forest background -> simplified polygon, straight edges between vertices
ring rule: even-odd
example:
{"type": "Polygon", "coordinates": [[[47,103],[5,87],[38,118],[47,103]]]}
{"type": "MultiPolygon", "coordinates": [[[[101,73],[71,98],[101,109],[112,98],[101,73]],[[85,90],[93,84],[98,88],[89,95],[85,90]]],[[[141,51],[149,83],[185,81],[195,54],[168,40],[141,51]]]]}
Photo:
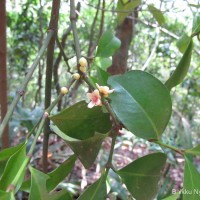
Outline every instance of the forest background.
{"type": "MultiPolygon", "coordinates": [[[[57,104],[49,110],[53,116],[63,109],[68,108],[83,100],[88,101],[86,93],[93,91],[96,82],[102,85],[110,86],[107,82],[108,76],[113,75],[126,74],[127,71],[138,70],[148,72],[164,84],[178,67],[181,69],[177,72],[181,78],[177,78],[177,82],[166,84],[171,90],[172,112],[169,122],[162,136],[166,148],[164,152],[168,158],[155,199],[163,199],[171,194],[172,189],[180,190],[184,185],[184,179],[186,175],[182,150],[197,148],[187,152],[196,155],[200,155],[200,151],[198,147],[200,130],[200,74],[199,59],[200,51],[199,44],[200,18],[199,14],[200,4],[199,0],[143,1],[107,1],[103,0],[87,1],[69,1],[17,0],[7,1],[1,0],[0,5],[0,46],[1,50],[0,59],[0,83],[1,123],[13,100],[18,96],[20,100],[16,102],[13,111],[10,115],[9,126],[5,126],[1,133],[2,139],[1,145],[2,149],[17,145],[27,139],[26,148],[32,149],[39,122],[45,111],[55,99],[57,104]],[[34,71],[27,81],[27,87],[21,88],[35,60],[39,54],[40,58],[34,71]],[[88,62],[86,76],[84,71],[80,71],[79,62],[80,57],[85,57],[88,62]],[[61,87],[70,87],[70,92],[61,99],[60,95],[61,87]],[[51,31],[53,36],[49,36],[49,43],[46,43],[47,50],[40,55],[40,49],[44,47],[46,39],[51,31]],[[71,86],[71,80],[77,72],[82,76],[71,86]],[[191,37],[194,43],[190,52],[191,37]],[[74,29],[77,29],[78,43],[76,38],[74,29]],[[5,12],[4,5],[6,5],[6,16],[5,12]],[[72,13],[74,3],[74,13],[72,13]]],[[[49,129],[49,123],[47,119],[44,123],[44,133],[38,137],[31,155],[31,165],[35,168],[46,173],[60,166],[72,153],[68,143],[64,143],[61,138],[52,132],[56,132],[54,128],[49,129]]],[[[103,169],[109,158],[109,150],[112,146],[110,138],[105,138],[96,160],[92,166],[89,160],[84,163],[77,161],[71,174],[57,186],[58,190],[65,188],[74,198],[79,196],[88,186],[100,178],[103,169]]],[[[119,129],[115,145],[112,164],[119,169],[126,166],[134,160],[150,153],[162,151],[159,145],[144,136],[139,137],[126,130],[127,126],[122,123],[123,130],[119,129]]],[[[109,195],[109,199],[131,199],[132,191],[126,186],[122,185],[115,173],[110,172],[109,195]]],[[[0,184],[6,178],[5,170],[11,157],[15,155],[13,151],[7,158],[3,157],[4,164],[1,168],[1,177],[0,184]]],[[[24,199],[28,196],[22,186],[22,190],[14,192],[17,199],[24,199]]],[[[196,170],[194,174],[200,170],[199,157],[190,157],[193,162],[196,170]]],[[[16,175],[20,164],[13,171],[16,175]]],[[[139,195],[136,199],[146,199],[139,195]]],[[[30,169],[31,173],[35,174],[34,169],[30,169]]],[[[113,107],[115,114],[119,111],[113,107]]],[[[120,107],[126,106],[121,102],[120,107]]],[[[31,176],[28,171],[27,177],[31,176]]],[[[89,120],[87,125],[91,125],[89,120]]],[[[0,191],[4,188],[0,186],[0,191]]]]}

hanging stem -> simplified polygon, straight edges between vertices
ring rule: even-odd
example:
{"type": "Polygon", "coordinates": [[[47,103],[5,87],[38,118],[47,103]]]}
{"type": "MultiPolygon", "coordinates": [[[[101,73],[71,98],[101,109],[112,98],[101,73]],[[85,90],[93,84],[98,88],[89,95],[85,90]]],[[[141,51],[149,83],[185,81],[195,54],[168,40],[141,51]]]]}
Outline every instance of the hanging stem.
{"type": "Polygon", "coordinates": [[[52,38],[54,32],[51,30],[49,30],[42,46],[28,72],[24,80],[24,81],[20,87],[20,89],[16,94],[16,95],[9,108],[7,113],[2,122],[0,128],[0,137],[1,139],[4,130],[13,113],[14,110],[18,102],[23,95],[25,91],[26,87],[32,76],[32,75],[36,68],[39,63],[39,62],[45,51],[49,43],[51,38],[52,38]]]}

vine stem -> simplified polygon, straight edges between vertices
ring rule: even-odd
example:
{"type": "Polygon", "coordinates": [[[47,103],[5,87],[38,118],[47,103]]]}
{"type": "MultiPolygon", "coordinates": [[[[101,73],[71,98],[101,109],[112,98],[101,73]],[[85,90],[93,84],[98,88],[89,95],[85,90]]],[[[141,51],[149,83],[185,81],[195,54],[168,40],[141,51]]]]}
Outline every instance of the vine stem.
{"type": "Polygon", "coordinates": [[[23,95],[27,86],[27,85],[31,78],[33,73],[38,65],[40,60],[44,53],[54,33],[54,31],[53,30],[49,30],[42,46],[28,72],[24,80],[24,81],[20,87],[20,89],[17,93],[8,110],[1,124],[0,129],[0,138],[1,138],[5,128],[12,115],[15,108],[18,102],[23,95]]]}

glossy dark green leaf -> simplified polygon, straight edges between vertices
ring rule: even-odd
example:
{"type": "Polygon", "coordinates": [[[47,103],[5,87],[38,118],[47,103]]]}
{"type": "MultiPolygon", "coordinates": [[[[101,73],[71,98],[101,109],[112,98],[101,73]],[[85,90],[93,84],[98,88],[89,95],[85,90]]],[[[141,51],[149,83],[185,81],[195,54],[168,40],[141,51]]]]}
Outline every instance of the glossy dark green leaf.
{"type": "Polygon", "coordinates": [[[152,5],[148,5],[148,8],[150,12],[151,12],[153,16],[160,26],[165,22],[165,19],[162,12],[158,9],[156,8],[152,5]]]}
{"type": "Polygon", "coordinates": [[[135,70],[127,73],[123,75],[114,76],[109,78],[108,83],[115,91],[108,97],[112,100],[111,102],[111,106],[117,116],[127,129],[137,136],[146,139],[158,139],[161,135],[165,129],[166,125],[167,125],[171,115],[172,106],[170,97],[169,92],[165,86],[157,79],[148,73],[139,70],[135,70]]]}
{"type": "Polygon", "coordinates": [[[194,34],[200,32],[200,15],[198,15],[194,17],[192,30],[192,34],[194,34]]]}
{"type": "MultiPolygon", "coordinates": [[[[54,170],[46,175],[50,176],[49,177],[49,179],[47,181],[47,191],[49,192],[55,188],[60,182],[64,180],[71,171],[74,166],[74,164],[76,160],[76,156],[74,155],[73,155],[66,160],[54,170]]],[[[21,190],[28,192],[30,192],[31,181],[30,179],[26,181],[22,184],[22,185],[20,189],[21,190]]]]}
{"type": "Polygon", "coordinates": [[[15,182],[17,177],[17,181],[15,187],[16,188],[15,191],[17,191],[21,185],[22,184],[25,173],[26,164],[28,159],[30,158],[26,157],[26,144],[24,144],[16,153],[11,156],[7,163],[4,171],[0,180],[0,190],[6,191],[8,187],[12,182],[12,185],[14,180],[15,182]]]}
{"type": "Polygon", "coordinates": [[[184,192],[183,193],[183,200],[199,200],[199,193],[195,192],[196,191],[200,192],[200,186],[199,182],[200,178],[200,174],[199,173],[193,164],[187,156],[185,156],[184,174],[184,180],[183,191],[186,191],[184,192]]]}
{"type": "Polygon", "coordinates": [[[141,158],[140,158],[118,171],[117,172],[122,179],[122,180],[125,184],[127,188],[134,198],[138,200],[153,200],[158,191],[158,182],[160,178],[162,168],[164,167],[166,160],[166,155],[162,153],[153,153],[155,154],[150,154],[141,158]]]}
{"type": "Polygon", "coordinates": [[[4,191],[0,191],[0,199],[3,200],[15,200],[14,195],[13,197],[12,193],[9,193],[4,191]]]}
{"type": "Polygon", "coordinates": [[[94,162],[97,156],[102,143],[105,138],[105,137],[109,136],[107,134],[103,134],[97,133],[92,137],[85,140],[79,140],[72,138],[68,136],[64,133],[58,129],[59,128],[55,126],[51,126],[51,129],[58,135],[62,138],[63,138],[73,151],[78,157],[84,166],[86,168],[90,168],[94,162]]]}
{"type": "Polygon", "coordinates": [[[19,150],[24,144],[23,142],[22,144],[16,145],[18,146],[8,148],[1,151],[0,152],[0,178],[5,168],[7,162],[9,158],[19,150]]]}
{"type": "Polygon", "coordinates": [[[29,200],[49,200],[72,200],[72,199],[68,192],[64,190],[61,190],[61,191],[49,194],[46,187],[47,181],[49,178],[49,176],[31,167],[30,169],[31,173],[31,188],[29,198],[29,200]]]}
{"type": "Polygon", "coordinates": [[[105,175],[102,175],[100,179],[95,182],[95,183],[88,187],[85,191],[77,200],[106,200],[107,193],[106,186],[106,180],[107,174],[103,174],[105,175]]]}
{"type": "Polygon", "coordinates": [[[177,85],[181,83],[184,79],[188,71],[190,64],[192,54],[193,46],[193,41],[191,40],[180,61],[177,67],[173,73],[170,77],[166,82],[165,84],[168,89],[170,90],[177,85]]]}
{"type": "Polygon", "coordinates": [[[173,195],[172,195],[161,200],[177,200],[180,195],[179,194],[175,194],[173,195]]]}
{"type": "Polygon", "coordinates": [[[118,13],[118,17],[117,19],[119,24],[121,24],[127,16],[129,16],[132,12],[133,14],[134,9],[141,4],[141,0],[136,0],[124,2],[120,0],[118,0],[117,7],[117,9],[115,10],[119,11],[118,13]]]}
{"type": "Polygon", "coordinates": [[[186,150],[185,153],[188,154],[196,155],[200,156],[200,144],[195,147],[191,149],[186,150]]]}
{"type": "Polygon", "coordinates": [[[95,132],[103,133],[107,133],[111,128],[111,123],[109,118],[109,114],[106,114],[101,111],[101,107],[100,106],[90,109],[87,107],[87,103],[84,101],[82,101],[70,107],[65,109],[59,113],[53,116],[50,116],[50,118],[59,129],[67,135],[73,138],[80,139],[78,140],[83,140],[88,138],[94,136],[95,132]]]}
{"type": "Polygon", "coordinates": [[[188,36],[188,35],[184,33],[179,39],[177,42],[177,46],[180,52],[183,53],[184,53],[192,39],[192,38],[188,36]]]}
{"type": "Polygon", "coordinates": [[[113,55],[118,48],[119,50],[120,44],[121,46],[121,41],[116,37],[114,35],[111,31],[106,31],[108,32],[103,33],[99,41],[97,50],[96,57],[109,57],[113,55]]]}

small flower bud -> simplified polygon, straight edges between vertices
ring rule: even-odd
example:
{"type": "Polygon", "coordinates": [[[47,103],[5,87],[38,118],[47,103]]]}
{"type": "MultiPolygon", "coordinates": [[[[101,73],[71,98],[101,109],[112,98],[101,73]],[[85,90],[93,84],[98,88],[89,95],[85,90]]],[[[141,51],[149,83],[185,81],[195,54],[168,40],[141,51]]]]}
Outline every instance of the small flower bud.
{"type": "Polygon", "coordinates": [[[74,73],[73,76],[74,79],[77,80],[80,78],[80,74],[78,73],[74,73]]]}
{"type": "Polygon", "coordinates": [[[83,66],[79,66],[81,67],[79,68],[81,72],[85,73],[87,70],[87,68],[83,66]]]}
{"type": "Polygon", "coordinates": [[[66,87],[62,87],[60,91],[62,95],[63,94],[64,95],[68,93],[68,88],[66,87]]]}
{"type": "Polygon", "coordinates": [[[79,60],[79,62],[80,66],[85,67],[87,66],[87,60],[83,57],[82,56],[79,60]]]}
{"type": "Polygon", "coordinates": [[[49,113],[48,112],[44,112],[43,116],[44,118],[48,118],[49,117],[49,113]]]}

